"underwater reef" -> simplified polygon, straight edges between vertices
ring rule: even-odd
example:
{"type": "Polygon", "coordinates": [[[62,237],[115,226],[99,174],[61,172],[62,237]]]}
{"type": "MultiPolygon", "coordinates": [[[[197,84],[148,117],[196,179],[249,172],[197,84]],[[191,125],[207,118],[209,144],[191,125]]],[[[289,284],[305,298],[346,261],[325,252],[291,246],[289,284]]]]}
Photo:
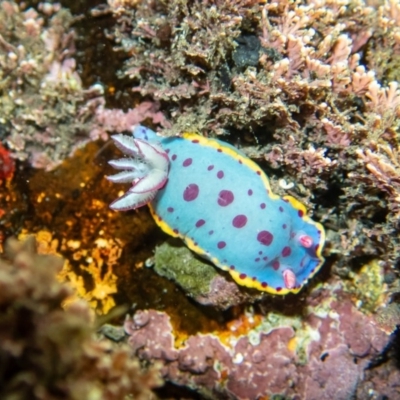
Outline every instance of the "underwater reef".
{"type": "MultiPolygon", "coordinates": [[[[400,399],[400,92],[400,3],[395,0],[105,0],[51,3],[32,0],[27,2],[1,1],[0,6],[0,292],[0,355],[2,362],[0,397],[5,399],[170,398],[262,400],[267,399],[400,399]],[[317,250],[325,261],[298,294],[275,295],[237,284],[230,274],[190,251],[179,239],[171,239],[158,228],[157,216],[145,207],[124,212],[113,211],[108,205],[138,184],[117,186],[104,178],[113,172],[108,162],[119,157],[126,166],[127,161],[108,139],[113,135],[128,137],[139,123],[169,140],[187,133],[203,136],[201,144],[217,138],[231,150],[254,161],[268,178],[271,191],[281,198],[292,197],[325,232],[325,246],[317,250]]],[[[145,160],[139,155],[128,169],[145,160]]],[[[294,286],[289,274],[286,287],[294,286]]]]}

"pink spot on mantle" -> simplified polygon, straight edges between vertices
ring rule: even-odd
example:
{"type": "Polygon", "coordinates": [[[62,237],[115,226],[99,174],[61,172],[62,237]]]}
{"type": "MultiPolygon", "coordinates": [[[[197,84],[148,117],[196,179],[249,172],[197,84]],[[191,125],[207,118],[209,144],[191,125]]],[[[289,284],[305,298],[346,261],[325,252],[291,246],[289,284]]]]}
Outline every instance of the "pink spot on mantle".
{"type": "Polygon", "coordinates": [[[291,248],[289,246],[285,246],[282,250],[281,254],[282,254],[283,257],[286,257],[290,256],[291,252],[291,248]]]}
{"type": "Polygon", "coordinates": [[[183,199],[188,202],[191,201],[195,200],[198,196],[199,192],[199,186],[193,183],[194,184],[189,184],[185,189],[183,195],[183,199]]]}
{"type": "Polygon", "coordinates": [[[278,260],[276,260],[272,262],[272,267],[274,270],[278,270],[280,266],[280,264],[278,260]]]}
{"type": "Polygon", "coordinates": [[[220,170],[219,172],[218,170],[217,176],[220,180],[221,179],[224,177],[224,172],[220,170]]]}
{"type": "Polygon", "coordinates": [[[232,221],[232,225],[236,228],[241,228],[245,226],[247,222],[247,217],[244,215],[238,215],[234,217],[232,221]]]}
{"type": "Polygon", "coordinates": [[[259,232],[257,236],[257,240],[262,244],[266,246],[268,246],[272,243],[273,239],[273,235],[268,231],[264,231],[266,230],[259,232]]]}
{"type": "Polygon", "coordinates": [[[219,205],[223,207],[227,206],[233,202],[234,198],[234,196],[232,192],[228,190],[221,190],[219,193],[217,202],[218,202],[219,205]]]}
{"type": "Polygon", "coordinates": [[[184,160],[182,165],[184,166],[182,167],[187,167],[191,165],[192,163],[192,158],[188,158],[184,160]]]}
{"type": "Polygon", "coordinates": [[[217,245],[218,249],[222,249],[226,246],[226,242],[222,241],[218,242],[217,245]]]}
{"type": "Polygon", "coordinates": [[[200,219],[196,222],[195,226],[198,227],[200,227],[204,225],[205,224],[205,220],[204,219],[200,219]]]}

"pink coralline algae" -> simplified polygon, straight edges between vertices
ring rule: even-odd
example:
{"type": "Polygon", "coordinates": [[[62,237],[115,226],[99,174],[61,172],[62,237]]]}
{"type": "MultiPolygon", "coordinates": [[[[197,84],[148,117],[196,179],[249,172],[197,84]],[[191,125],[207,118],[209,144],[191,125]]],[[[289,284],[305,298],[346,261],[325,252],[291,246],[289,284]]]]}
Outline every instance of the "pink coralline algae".
{"type": "Polygon", "coordinates": [[[31,8],[26,9],[24,4],[19,5],[11,1],[2,1],[0,5],[0,74],[3,84],[0,100],[2,105],[0,112],[0,127],[5,134],[4,141],[16,159],[27,160],[33,167],[51,169],[73,152],[76,147],[90,140],[85,133],[90,126],[92,113],[102,102],[102,90],[98,85],[85,89],[78,73],[75,58],[75,35],[71,27],[73,18],[69,11],[57,4],[43,3],[37,9],[31,8]]]}
{"type": "Polygon", "coordinates": [[[157,102],[144,101],[135,107],[126,111],[119,109],[107,109],[102,105],[96,109],[95,120],[95,124],[91,130],[90,135],[92,139],[103,138],[108,138],[108,132],[117,132],[128,131],[132,129],[132,127],[139,124],[145,120],[151,120],[153,124],[159,124],[166,128],[171,126],[162,111],[160,111],[160,104],[157,102]]]}
{"type": "MultiPolygon", "coordinates": [[[[174,347],[174,331],[167,314],[153,310],[139,311],[125,320],[125,330],[129,336],[129,341],[135,353],[143,360],[163,363],[162,373],[165,379],[179,385],[190,387],[201,393],[205,398],[256,399],[279,395],[292,399],[323,400],[345,400],[353,398],[366,370],[374,359],[390,343],[390,335],[379,328],[373,316],[364,314],[355,307],[348,296],[338,286],[333,296],[329,296],[329,289],[315,289],[304,303],[304,317],[300,318],[270,311],[261,317],[261,322],[242,334],[236,335],[233,328],[230,333],[197,334],[188,338],[181,348],[174,347]]],[[[393,392],[393,388],[382,389],[381,395],[393,392]]],[[[255,316],[250,312],[247,319],[251,319],[255,316]]]]}
{"type": "MultiPolygon", "coordinates": [[[[66,158],[90,141],[99,139],[107,140],[109,131],[130,129],[132,125],[142,122],[146,118],[164,126],[169,126],[157,102],[143,101],[133,108],[126,111],[105,108],[105,86],[95,83],[88,87],[81,72],[88,66],[78,65],[76,47],[76,33],[72,26],[76,20],[67,9],[58,4],[41,3],[36,7],[27,8],[25,3],[18,4],[12,1],[2,1],[0,5],[0,76],[3,86],[0,95],[0,129],[5,132],[4,141],[8,146],[14,158],[27,162],[35,168],[54,169],[66,158]]],[[[91,60],[86,61],[89,65],[91,60]]]]}

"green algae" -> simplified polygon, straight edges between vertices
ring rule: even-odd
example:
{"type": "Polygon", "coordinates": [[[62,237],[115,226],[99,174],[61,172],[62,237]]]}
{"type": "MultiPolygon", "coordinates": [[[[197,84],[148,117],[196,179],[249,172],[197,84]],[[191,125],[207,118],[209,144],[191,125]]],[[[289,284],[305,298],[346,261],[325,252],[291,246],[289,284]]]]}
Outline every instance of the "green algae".
{"type": "Polygon", "coordinates": [[[171,239],[156,248],[155,257],[155,270],[158,274],[171,280],[177,283],[186,293],[192,297],[196,297],[209,292],[211,281],[218,275],[213,266],[198,258],[185,246],[178,240],[171,239]]]}
{"type": "Polygon", "coordinates": [[[346,285],[347,291],[354,295],[357,307],[366,312],[375,312],[384,302],[384,295],[387,290],[386,286],[384,283],[384,276],[382,264],[379,260],[372,260],[366,264],[356,273],[352,273],[352,280],[346,285]]]}

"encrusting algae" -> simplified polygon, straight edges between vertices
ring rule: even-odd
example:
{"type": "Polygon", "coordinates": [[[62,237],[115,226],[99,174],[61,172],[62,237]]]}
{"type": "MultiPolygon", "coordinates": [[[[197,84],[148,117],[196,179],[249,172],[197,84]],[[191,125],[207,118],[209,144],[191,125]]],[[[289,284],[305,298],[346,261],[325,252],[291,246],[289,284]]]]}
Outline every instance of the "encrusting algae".
{"type": "MultiPolygon", "coordinates": [[[[65,260],[63,267],[57,276],[60,281],[69,283],[75,291],[78,298],[85,299],[93,310],[100,314],[107,314],[116,304],[112,295],[117,292],[117,277],[113,272],[113,268],[119,260],[122,250],[121,246],[115,243],[110,243],[101,238],[95,240],[93,248],[87,249],[81,248],[81,243],[76,240],[62,240],[61,245],[57,239],[53,239],[51,232],[42,230],[37,232],[35,236],[38,244],[38,250],[39,254],[52,254],[61,255],[58,251],[65,252],[73,252],[72,261],[78,265],[77,271],[73,268],[68,260],[65,260]]],[[[19,236],[19,240],[23,240],[30,234],[23,230],[19,236]]]]}

